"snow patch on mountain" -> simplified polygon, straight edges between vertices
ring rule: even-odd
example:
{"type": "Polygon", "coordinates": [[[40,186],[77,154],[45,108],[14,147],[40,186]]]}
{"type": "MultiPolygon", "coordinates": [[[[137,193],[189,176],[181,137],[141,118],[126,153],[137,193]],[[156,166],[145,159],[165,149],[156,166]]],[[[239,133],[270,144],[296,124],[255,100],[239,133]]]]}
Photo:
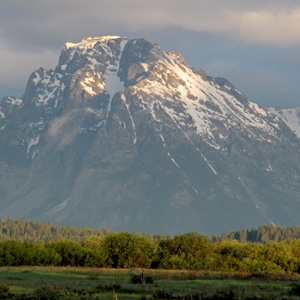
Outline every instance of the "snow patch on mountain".
{"type": "Polygon", "coordinates": [[[89,48],[93,48],[97,42],[104,42],[106,43],[111,40],[119,39],[122,37],[118,36],[103,36],[101,37],[89,37],[83,38],[81,42],[77,43],[66,43],[65,46],[66,49],[74,48],[78,48],[81,50],[85,50],[89,48]]]}
{"type": "Polygon", "coordinates": [[[84,75],[84,79],[81,81],[80,82],[81,87],[92,97],[104,91],[105,84],[101,76],[101,73],[93,71],[89,72],[86,72],[84,75]]]}
{"type": "Polygon", "coordinates": [[[7,104],[6,105],[6,109],[8,113],[11,113],[13,110],[22,108],[23,104],[23,99],[14,97],[5,97],[3,103],[7,104]]]}
{"type": "Polygon", "coordinates": [[[55,213],[65,208],[70,198],[67,198],[67,199],[58,205],[44,213],[44,215],[50,215],[55,213]]]}
{"type": "Polygon", "coordinates": [[[174,165],[178,168],[181,169],[181,168],[174,158],[171,154],[167,149],[167,147],[164,137],[163,138],[162,134],[159,134],[160,137],[162,141],[163,145],[163,147],[167,150],[167,154],[171,160],[174,165]]]}
{"type": "Polygon", "coordinates": [[[109,57],[113,57],[111,49],[108,45],[108,41],[115,42],[119,40],[124,41],[128,39],[118,36],[105,36],[101,37],[90,37],[84,38],[78,43],[66,43],[63,49],[63,52],[68,51],[68,59],[61,66],[65,67],[68,63],[72,61],[75,56],[81,56],[85,55],[90,64],[94,65],[98,63],[98,59],[95,58],[95,54],[100,54],[97,50],[97,45],[101,43],[100,52],[101,50],[101,56],[107,55],[109,57]]]}
{"type": "Polygon", "coordinates": [[[32,80],[32,82],[36,85],[41,81],[41,77],[39,73],[36,71],[35,73],[34,71],[34,76],[35,76],[32,80]]]}
{"type": "Polygon", "coordinates": [[[296,134],[299,139],[300,137],[300,108],[284,109],[280,109],[269,107],[271,108],[268,108],[270,112],[274,114],[280,118],[292,131],[296,134]]]}
{"type": "Polygon", "coordinates": [[[6,119],[5,118],[5,114],[1,111],[1,107],[0,110],[0,118],[6,119]]]}
{"type": "MultiPolygon", "coordinates": [[[[38,135],[37,137],[29,140],[27,150],[27,159],[28,157],[28,156],[32,147],[38,145],[40,141],[40,136],[38,135]]],[[[36,151],[33,151],[31,158],[32,160],[35,157],[36,153],[36,151]]]]}
{"type": "Polygon", "coordinates": [[[122,40],[120,43],[120,52],[118,58],[115,62],[115,63],[109,66],[107,70],[103,76],[105,84],[104,88],[106,92],[109,96],[109,103],[108,103],[106,119],[106,121],[110,113],[112,100],[115,94],[119,92],[124,92],[125,89],[124,84],[120,79],[118,75],[120,64],[120,60],[123,53],[125,47],[128,42],[128,40],[122,40]]]}
{"type": "Polygon", "coordinates": [[[121,98],[123,101],[125,105],[130,118],[134,134],[133,144],[136,144],[137,140],[136,128],[134,120],[130,111],[130,109],[129,105],[126,101],[126,99],[123,93],[121,96],[121,98]]]}
{"type": "Polygon", "coordinates": [[[28,124],[28,128],[30,128],[30,130],[37,131],[42,131],[44,130],[46,125],[45,122],[44,118],[40,117],[38,121],[29,121],[28,124]]]}
{"type": "Polygon", "coordinates": [[[180,167],[176,161],[170,153],[171,152],[167,152],[167,153],[174,165],[178,168],[180,168],[180,167]]]}
{"type": "Polygon", "coordinates": [[[267,116],[267,113],[266,109],[265,109],[261,107],[257,104],[252,102],[249,102],[249,105],[251,109],[255,111],[261,115],[265,117],[267,116]]]}
{"type": "Polygon", "coordinates": [[[273,170],[272,165],[271,167],[270,163],[268,163],[268,167],[266,169],[267,172],[272,172],[273,170]]]}
{"type": "Polygon", "coordinates": [[[23,99],[19,98],[11,97],[7,97],[7,99],[10,103],[12,105],[17,106],[21,106],[23,103],[23,99]]]}
{"type": "MultiPolygon", "coordinates": [[[[55,99],[57,99],[61,90],[61,81],[62,75],[51,70],[47,71],[43,69],[39,69],[38,71],[35,71],[34,76],[35,76],[32,80],[33,84],[37,86],[36,90],[37,92],[34,97],[33,101],[37,107],[47,106],[50,100],[55,99]]],[[[57,107],[57,102],[56,105],[57,107]]]]}

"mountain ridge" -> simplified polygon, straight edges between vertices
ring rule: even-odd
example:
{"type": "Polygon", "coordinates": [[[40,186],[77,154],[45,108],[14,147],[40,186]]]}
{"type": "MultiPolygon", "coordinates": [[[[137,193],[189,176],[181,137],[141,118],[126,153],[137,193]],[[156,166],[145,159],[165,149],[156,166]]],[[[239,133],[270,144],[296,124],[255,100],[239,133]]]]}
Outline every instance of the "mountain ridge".
{"type": "Polygon", "coordinates": [[[85,38],[77,44],[66,43],[62,50],[57,67],[53,70],[40,69],[33,72],[29,78],[23,99],[8,97],[1,102],[0,109],[1,172],[0,195],[0,217],[12,216],[64,224],[110,228],[114,230],[137,230],[169,233],[186,231],[217,232],[255,226],[269,222],[296,225],[300,190],[297,179],[300,175],[299,141],[285,123],[268,109],[249,101],[246,96],[225,79],[212,77],[187,65],[181,55],[174,51],[166,53],[159,45],[153,45],[143,39],[132,40],[114,36],[108,37],[85,38]],[[282,199],[288,197],[288,206],[282,199]]]}

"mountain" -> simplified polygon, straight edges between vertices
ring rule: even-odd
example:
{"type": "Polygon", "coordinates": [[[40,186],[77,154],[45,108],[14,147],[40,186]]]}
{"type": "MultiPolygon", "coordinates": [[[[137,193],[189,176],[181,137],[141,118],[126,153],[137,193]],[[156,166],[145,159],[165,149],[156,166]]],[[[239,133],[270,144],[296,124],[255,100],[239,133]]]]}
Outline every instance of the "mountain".
{"type": "Polygon", "coordinates": [[[38,69],[31,74],[23,98],[7,97],[2,100],[0,107],[0,217],[24,218],[78,226],[100,227],[121,230],[170,233],[192,231],[207,233],[227,231],[270,223],[293,226],[297,224],[300,211],[300,153],[299,140],[282,119],[267,109],[252,102],[226,79],[212,77],[187,65],[181,55],[174,51],[166,52],[158,45],[153,45],[145,40],[109,36],[105,37],[84,38],[80,43],[66,43],[62,50],[57,67],[53,70],[38,69]]]}

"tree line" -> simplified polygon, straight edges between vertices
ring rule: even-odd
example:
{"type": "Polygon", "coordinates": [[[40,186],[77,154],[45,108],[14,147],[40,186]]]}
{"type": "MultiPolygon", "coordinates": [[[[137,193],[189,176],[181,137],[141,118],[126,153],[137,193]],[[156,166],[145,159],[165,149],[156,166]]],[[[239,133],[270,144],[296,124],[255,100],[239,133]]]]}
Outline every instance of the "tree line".
{"type": "Polygon", "coordinates": [[[215,235],[211,238],[216,241],[221,240],[236,240],[243,243],[248,242],[257,242],[266,243],[270,241],[280,242],[285,240],[300,239],[300,227],[296,226],[292,227],[283,227],[271,225],[262,225],[257,229],[245,230],[237,231],[228,233],[230,234],[223,233],[220,238],[215,235]]]}
{"type": "MultiPolygon", "coordinates": [[[[33,242],[37,243],[41,241],[47,243],[59,240],[60,239],[66,239],[78,242],[81,242],[88,237],[92,235],[102,237],[112,233],[112,231],[108,229],[99,229],[84,227],[80,229],[72,226],[67,226],[55,225],[49,222],[44,223],[39,221],[26,221],[22,219],[13,220],[10,216],[4,221],[0,219],[0,240],[3,241],[10,240],[14,240],[24,242],[33,242]]],[[[168,237],[168,235],[160,234],[151,235],[150,233],[142,234],[142,235],[150,237],[154,239],[159,239],[168,237]]]]}
{"type": "Polygon", "coordinates": [[[41,241],[48,243],[54,241],[61,239],[66,239],[75,241],[80,242],[91,235],[100,236],[104,236],[112,231],[101,229],[97,229],[85,227],[81,229],[78,229],[72,226],[67,226],[55,225],[48,222],[44,223],[39,221],[27,221],[20,219],[13,221],[11,217],[9,217],[4,221],[0,220],[0,240],[3,241],[10,240],[14,240],[24,242],[33,242],[37,243],[41,241]]]}
{"type": "MultiPolygon", "coordinates": [[[[78,242],[81,242],[88,237],[92,235],[102,237],[112,233],[110,230],[104,229],[97,229],[85,227],[79,229],[72,226],[67,226],[55,225],[48,222],[44,223],[37,221],[27,221],[20,219],[13,221],[11,217],[9,217],[4,221],[0,221],[0,240],[15,240],[25,242],[33,242],[37,243],[41,241],[47,243],[62,239],[66,239],[78,242]]],[[[231,232],[228,234],[223,232],[221,236],[214,234],[210,238],[212,242],[225,241],[231,241],[236,240],[242,243],[253,242],[267,243],[271,241],[280,242],[286,240],[300,239],[300,227],[296,226],[292,227],[283,227],[271,225],[261,225],[258,229],[244,230],[231,232]]],[[[161,234],[152,235],[149,233],[141,235],[149,237],[155,240],[159,240],[169,238],[169,235],[161,234]]]]}
{"type": "Polygon", "coordinates": [[[212,242],[208,237],[198,233],[188,233],[156,240],[152,238],[132,233],[122,232],[124,233],[111,233],[104,236],[91,235],[80,242],[66,239],[62,239],[46,243],[42,241],[38,242],[24,242],[13,240],[0,241],[0,266],[73,266],[119,268],[138,268],[171,269],[203,270],[212,271],[238,271],[247,272],[270,271],[284,271],[300,273],[300,241],[294,240],[278,242],[260,243],[241,243],[235,240],[212,242]]]}
{"type": "Polygon", "coordinates": [[[75,266],[121,268],[181,269],[196,270],[225,271],[244,271],[248,272],[261,271],[281,271],[300,272],[300,227],[282,227],[265,225],[255,229],[232,232],[228,234],[223,233],[220,237],[214,234],[210,237],[197,233],[189,233],[171,236],[160,234],[156,235],[131,233],[114,233],[108,230],[87,228],[78,229],[71,226],[63,226],[35,221],[28,222],[21,219],[14,221],[9,216],[6,221],[0,221],[0,266],[42,265],[65,266],[75,266]]]}

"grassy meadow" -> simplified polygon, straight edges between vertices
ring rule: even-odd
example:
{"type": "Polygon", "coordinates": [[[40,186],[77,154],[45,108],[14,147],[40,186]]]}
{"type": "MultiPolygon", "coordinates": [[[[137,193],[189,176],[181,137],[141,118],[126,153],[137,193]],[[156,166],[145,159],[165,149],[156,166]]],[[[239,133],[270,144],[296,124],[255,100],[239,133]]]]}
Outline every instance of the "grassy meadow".
{"type": "Polygon", "coordinates": [[[0,299],[44,299],[115,299],[150,299],[209,299],[213,300],[222,299],[300,299],[300,276],[287,273],[240,273],[236,272],[226,273],[195,271],[184,271],[129,269],[106,269],[71,267],[1,267],[0,272],[0,299]],[[154,283],[144,283],[132,283],[134,273],[138,279],[142,273],[144,279],[151,278],[154,283]]]}

